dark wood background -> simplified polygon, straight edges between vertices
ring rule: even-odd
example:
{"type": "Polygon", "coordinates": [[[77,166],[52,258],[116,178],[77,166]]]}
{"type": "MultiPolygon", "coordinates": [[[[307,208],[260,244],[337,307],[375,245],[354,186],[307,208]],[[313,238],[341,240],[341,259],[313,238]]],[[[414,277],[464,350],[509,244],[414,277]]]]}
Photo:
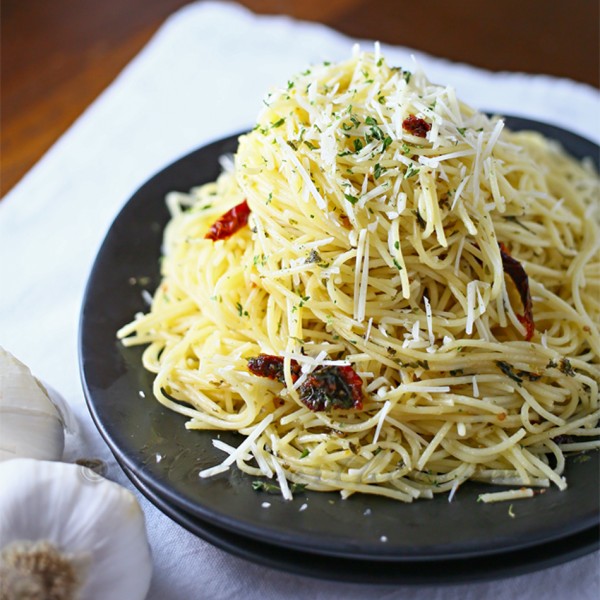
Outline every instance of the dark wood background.
{"type": "MultiPolygon", "coordinates": [[[[184,0],[1,0],[1,100],[0,197],[10,189],[69,126],[144,45],[168,15],[188,2],[184,0]]],[[[431,0],[424,2],[395,0],[239,0],[256,13],[285,13],[301,19],[321,22],[352,36],[408,46],[440,56],[495,70],[512,70],[568,77],[598,87],[600,78],[599,0],[431,0]]]]}

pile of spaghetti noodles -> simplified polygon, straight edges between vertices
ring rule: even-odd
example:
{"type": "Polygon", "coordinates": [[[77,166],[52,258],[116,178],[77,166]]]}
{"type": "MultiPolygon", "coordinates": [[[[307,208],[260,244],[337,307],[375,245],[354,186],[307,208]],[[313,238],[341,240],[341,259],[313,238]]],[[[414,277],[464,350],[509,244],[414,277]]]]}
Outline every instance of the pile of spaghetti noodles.
{"type": "Polygon", "coordinates": [[[165,232],[161,282],[147,314],[139,315],[118,334],[125,344],[148,344],[143,355],[144,366],[155,374],[154,394],[161,403],[188,418],[188,429],[239,431],[245,438],[237,448],[214,439],[224,462],[199,474],[205,478],[235,466],[255,476],[274,477],[284,497],[291,498],[291,482],[316,490],[371,493],[408,501],[447,491],[451,498],[463,482],[473,479],[507,487],[483,495],[483,501],[527,497],[552,484],[565,490],[565,455],[599,448],[600,267],[599,178],[592,165],[569,158],[556,144],[534,132],[509,132],[500,118],[489,118],[457,100],[454,89],[431,84],[424,74],[390,66],[376,48],[374,53],[355,52],[345,63],[316,65],[269,94],[255,129],[240,138],[236,154],[225,158],[222,176],[185,194],[172,192],[167,199],[173,216],[165,232]],[[320,402],[306,401],[316,389],[320,402]]]}

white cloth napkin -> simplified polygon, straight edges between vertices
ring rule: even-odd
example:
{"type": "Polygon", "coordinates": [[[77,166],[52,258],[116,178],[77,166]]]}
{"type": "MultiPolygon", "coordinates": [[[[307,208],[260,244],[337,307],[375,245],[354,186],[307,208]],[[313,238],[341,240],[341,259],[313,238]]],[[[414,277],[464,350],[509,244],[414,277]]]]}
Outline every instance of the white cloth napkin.
{"type": "MultiPolygon", "coordinates": [[[[285,83],[290,75],[315,62],[348,58],[354,41],[323,26],[295,21],[287,17],[257,16],[238,6],[217,1],[191,4],[173,15],[143,50],[0,204],[0,344],[30,366],[36,375],[58,391],[71,406],[80,424],[79,436],[68,452],[71,457],[100,457],[109,463],[108,476],[131,488],[93,426],[85,406],[78,373],[77,344],[78,318],[83,291],[95,254],[112,220],[136,188],[162,167],[201,144],[252,127],[267,88],[285,83]]],[[[141,497],[156,568],[149,596],[150,600],[312,598],[394,598],[463,600],[489,598],[500,600],[552,598],[593,599],[599,589],[598,553],[537,573],[492,582],[453,586],[397,586],[375,587],[324,582],[272,570],[229,555],[184,530],[141,497]]],[[[511,73],[493,73],[423,55],[405,48],[382,46],[390,62],[410,68],[413,53],[433,81],[454,85],[460,98],[481,109],[536,118],[600,141],[600,96],[596,89],[564,79],[511,73]]]]}

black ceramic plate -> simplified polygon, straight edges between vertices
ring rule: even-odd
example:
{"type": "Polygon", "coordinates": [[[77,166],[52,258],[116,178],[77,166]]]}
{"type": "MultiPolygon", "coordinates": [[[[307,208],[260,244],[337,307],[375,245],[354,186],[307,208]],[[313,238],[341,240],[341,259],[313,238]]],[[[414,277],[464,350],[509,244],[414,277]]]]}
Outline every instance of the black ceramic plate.
{"type": "MultiPolygon", "coordinates": [[[[463,485],[451,504],[446,496],[405,504],[379,497],[357,496],[342,501],[337,494],[307,492],[289,501],[252,490],[252,479],[235,469],[204,481],[198,477],[199,470],[220,463],[224,455],[212,446],[213,432],[190,432],[184,428],[184,418],[168,410],[152,399],[150,375],[141,367],[141,348],[123,348],[114,337],[117,329],[130,320],[136,312],[146,309],[141,294],[142,287],[152,290],[159,284],[159,261],[162,232],[169,216],[163,199],[169,190],[187,191],[193,186],[215,179],[220,170],[218,156],[236,150],[237,135],[196,150],[165,169],[138,190],[115,219],[98,254],[85,292],[80,323],[80,367],[88,405],[97,427],[119,461],[144,485],[174,509],[223,530],[284,548],[355,560],[403,562],[443,561],[512,552],[554,543],[598,527],[600,521],[599,456],[595,452],[585,458],[567,461],[568,490],[561,492],[551,487],[545,494],[514,504],[511,517],[507,503],[486,505],[476,502],[478,494],[491,488],[475,484],[463,485]]],[[[513,129],[535,129],[561,142],[576,157],[590,156],[598,162],[598,146],[578,136],[546,124],[511,118],[506,123],[513,129]]],[[[221,440],[236,446],[242,439],[235,434],[220,433],[221,440]]]]}
{"type": "Polygon", "coordinates": [[[536,546],[534,552],[528,549],[488,556],[461,559],[439,560],[433,564],[429,561],[402,562],[360,560],[332,557],[323,560],[323,555],[284,548],[255,540],[215,526],[192,516],[168,502],[157,493],[143,483],[131,472],[123,467],[126,474],[137,488],[158,508],[176,522],[193,533],[225,551],[261,565],[306,576],[355,583],[386,585],[401,583],[420,585],[465,583],[525,574],[537,570],[552,567],[568,560],[582,556],[596,548],[598,534],[594,528],[561,539],[559,544],[553,542],[536,546]]]}

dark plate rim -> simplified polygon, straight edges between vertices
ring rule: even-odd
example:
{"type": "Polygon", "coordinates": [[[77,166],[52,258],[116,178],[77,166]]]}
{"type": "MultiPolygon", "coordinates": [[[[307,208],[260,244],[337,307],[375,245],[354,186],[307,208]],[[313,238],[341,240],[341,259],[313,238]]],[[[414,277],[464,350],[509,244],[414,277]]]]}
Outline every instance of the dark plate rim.
{"type": "Polygon", "coordinates": [[[435,562],[434,569],[430,561],[416,561],[408,563],[403,561],[386,562],[336,557],[328,557],[326,562],[321,555],[300,550],[285,548],[256,540],[216,526],[187,513],[178,506],[171,504],[156,491],[147,486],[123,464],[119,463],[128,478],[144,497],[163,513],[185,529],[217,547],[234,555],[259,565],[294,574],[324,580],[358,584],[383,586],[395,584],[410,585],[450,585],[480,582],[523,575],[536,571],[553,567],[586,555],[600,549],[600,531],[593,527],[560,540],[560,544],[550,543],[537,545],[534,553],[529,548],[495,555],[492,560],[487,556],[441,560],[435,562]]]}

